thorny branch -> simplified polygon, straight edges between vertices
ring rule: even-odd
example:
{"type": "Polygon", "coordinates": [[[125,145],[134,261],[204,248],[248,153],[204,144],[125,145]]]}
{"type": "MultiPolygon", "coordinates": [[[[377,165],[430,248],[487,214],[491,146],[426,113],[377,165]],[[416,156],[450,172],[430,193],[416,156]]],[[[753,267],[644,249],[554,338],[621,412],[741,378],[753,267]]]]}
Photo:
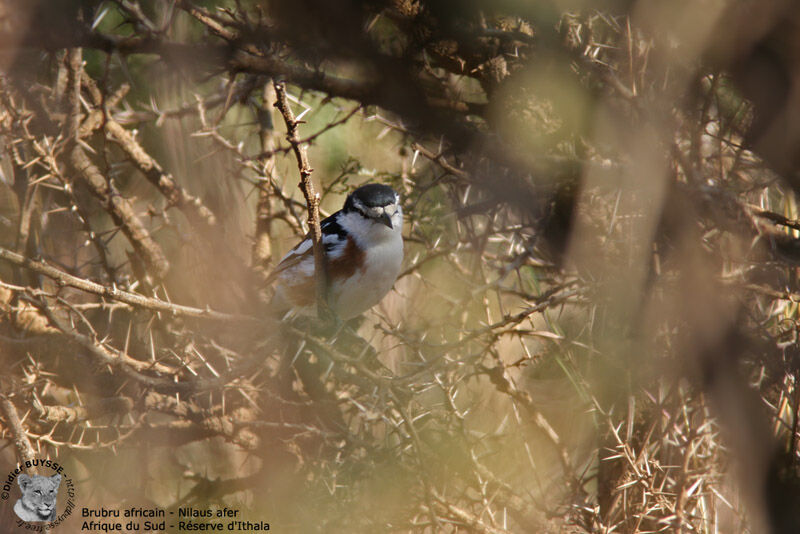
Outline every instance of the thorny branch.
{"type": "Polygon", "coordinates": [[[314,257],[317,307],[319,316],[323,317],[327,314],[328,306],[327,302],[328,288],[327,262],[321,233],[319,209],[320,199],[310,178],[312,171],[308,161],[306,145],[298,138],[298,125],[302,122],[296,119],[287,101],[285,83],[276,81],[274,84],[276,95],[275,107],[280,111],[287,128],[287,140],[290,144],[296,159],[300,176],[299,186],[304,196],[307,205],[309,233],[311,237],[314,257]]]}
{"type": "Polygon", "coordinates": [[[117,288],[113,286],[106,286],[68,274],[41,261],[35,261],[0,247],[0,258],[7,261],[53,279],[59,287],[71,287],[113,300],[125,303],[137,307],[158,312],[163,312],[177,316],[200,318],[225,321],[257,321],[257,318],[240,315],[228,314],[208,309],[202,309],[176,304],[126,291],[117,288]]]}
{"type": "Polygon", "coordinates": [[[0,397],[0,411],[11,433],[18,457],[21,463],[32,460],[36,457],[36,453],[33,448],[28,437],[27,433],[20,420],[16,408],[11,400],[3,394],[0,397]]]}

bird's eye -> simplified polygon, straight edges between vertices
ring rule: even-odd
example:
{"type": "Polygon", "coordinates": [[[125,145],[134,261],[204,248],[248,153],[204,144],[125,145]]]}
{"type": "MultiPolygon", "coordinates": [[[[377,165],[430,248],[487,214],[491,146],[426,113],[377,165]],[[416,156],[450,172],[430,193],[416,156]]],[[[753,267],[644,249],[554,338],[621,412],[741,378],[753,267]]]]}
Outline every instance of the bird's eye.
{"type": "Polygon", "coordinates": [[[34,490],[34,493],[38,495],[42,495],[42,492],[39,490],[34,490]]]}

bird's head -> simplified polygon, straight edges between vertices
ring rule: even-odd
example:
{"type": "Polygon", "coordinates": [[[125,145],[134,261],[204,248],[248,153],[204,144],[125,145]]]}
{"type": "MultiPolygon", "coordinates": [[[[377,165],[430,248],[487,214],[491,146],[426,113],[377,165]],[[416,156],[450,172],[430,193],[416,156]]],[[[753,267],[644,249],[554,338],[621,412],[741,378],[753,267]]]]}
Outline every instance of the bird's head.
{"type": "Polygon", "coordinates": [[[343,209],[344,213],[357,213],[369,221],[382,224],[391,230],[402,230],[402,209],[399,203],[399,195],[391,187],[381,184],[367,184],[358,188],[348,196],[343,209]]]}

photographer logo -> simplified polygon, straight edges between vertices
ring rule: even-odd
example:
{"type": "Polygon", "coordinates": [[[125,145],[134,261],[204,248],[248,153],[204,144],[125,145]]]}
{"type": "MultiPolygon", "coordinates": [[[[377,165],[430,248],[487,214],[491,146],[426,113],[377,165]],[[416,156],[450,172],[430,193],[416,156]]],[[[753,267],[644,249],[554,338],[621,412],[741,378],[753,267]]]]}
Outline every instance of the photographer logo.
{"type": "Polygon", "coordinates": [[[5,477],[0,494],[1,500],[9,500],[14,492],[15,487],[19,488],[20,494],[13,507],[18,526],[35,531],[49,530],[57,526],[72,513],[75,507],[75,489],[72,479],[63,474],[63,466],[48,459],[33,459],[20,464],[5,477]],[[32,468],[47,474],[27,474],[32,468]],[[59,514],[59,508],[63,509],[59,514]]]}

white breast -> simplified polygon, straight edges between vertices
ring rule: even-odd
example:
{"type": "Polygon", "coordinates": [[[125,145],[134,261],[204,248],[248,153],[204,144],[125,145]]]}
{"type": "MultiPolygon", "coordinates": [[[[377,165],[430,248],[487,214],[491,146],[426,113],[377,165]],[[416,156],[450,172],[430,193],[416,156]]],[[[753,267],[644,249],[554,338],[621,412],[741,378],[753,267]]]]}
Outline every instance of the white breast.
{"type": "Polygon", "coordinates": [[[377,223],[367,222],[357,214],[349,214],[341,218],[339,222],[359,244],[365,252],[364,266],[349,279],[331,288],[331,305],[339,317],[346,320],[362,313],[378,303],[391,289],[401,270],[403,258],[402,221],[402,212],[399,211],[393,218],[396,223],[393,229],[377,223]]]}
{"type": "Polygon", "coordinates": [[[401,270],[403,257],[403,242],[398,232],[398,237],[373,246],[367,250],[363,269],[357,272],[349,279],[331,288],[331,305],[339,317],[345,320],[359,315],[379,302],[391,289],[401,270]]]}

